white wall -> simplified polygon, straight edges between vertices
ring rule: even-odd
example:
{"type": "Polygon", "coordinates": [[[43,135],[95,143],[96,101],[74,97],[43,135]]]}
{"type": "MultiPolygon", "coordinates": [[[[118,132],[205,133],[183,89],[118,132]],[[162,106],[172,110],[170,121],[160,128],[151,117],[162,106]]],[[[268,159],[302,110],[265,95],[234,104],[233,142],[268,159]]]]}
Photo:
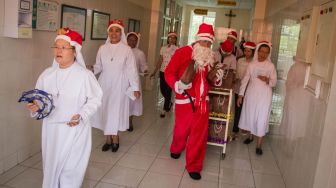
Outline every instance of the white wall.
{"type": "MultiPolygon", "coordinates": [[[[336,79],[334,73],[329,99],[317,99],[309,92],[302,88],[303,84],[296,88],[287,88],[286,95],[283,121],[278,129],[270,136],[271,146],[285,182],[287,188],[328,188],[335,187],[336,183],[335,176],[336,178],[336,159],[335,136],[336,132],[335,125],[336,120],[335,113],[335,103],[336,91],[335,87],[336,79]]],[[[315,5],[319,5],[327,0],[290,0],[278,1],[268,0],[266,16],[266,22],[272,25],[272,30],[269,34],[271,35],[274,48],[279,44],[280,32],[278,28],[281,28],[283,19],[290,18],[299,20],[300,13],[305,10],[311,9],[315,5]]],[[[301,66],[297,68],[300,73],[296,72],[287,75],[294,78],[287,82],[291,84],[302,81],[304,77],[305,66],[301,66]]]]}
{"type": "MultiPolygon", "coordinates": [[[[238,32],[241,28],[245,31],[250,31],[251,29],[251,10],[237,10],[233,9],[232,12],[237,15],[236,17],[232,18],[231,24],[231,28],[235,28],[238,32]]],[[[186,45],[188,41],[189,28],[191,13],[191,11],[195,9],[200,8],[204,9],[205,8],[193,6],[187,5],[184,8],[183,12],[182,29],[181,35],[182,45],[186,45]]],[[[215,28],[216,27],[228,27],[228,17],[224,15],[228,13],[229,13],[229,9],[219,8],[206,8],[210,12],[216,12],[215,28]]],[[[217,43],[221,42],[223,41],[217,41],[217,43]]]]}
{"type": "MultiPolygon", "coordinates": [[[[16,103],[22,92],[33,88],[37,79],[39,74],[47,67],[51,65],[53,56],[50,48],[53,44],[55,36],[55,32],[33,31],[33,39],[15,39],[2,37],[4,18],[4,0],[0,0],[0,99],[0,174],[5,171],[36,153],[40,151],[40,122],[35,121],[30,118],[23,104],[16,103]]],[[[57,2],[89,9],[93,9],[111,14],[111,19],[119,18],[125,21],[129,18],[141,19],[141,32],[142,36],[140,48],[147,54],[149,46],[149,41],[158,41],[157,38],[159,30],[154,28],[159,25],[158,22],[159,17],[151,17],[154,13],[159,14],[160,9],[152,10],[152,0],[57,0],[57,2]],[[151,29],[151,33],[149,33],[152,21],[156,25],[151,29]]],[[[91,17],[87,17],[86,38],[82,51],[87,64],[94,64],[96,55],[99,46],[105,42],[104,40],[90,40],[91,24],[91,17]]],[[[152,50],[148,55],[150,60],[154,61],[156,56],[156,51],[152,50]]],[[[151,46],[152,49],[158,46],[154,42],[151,46]]],[[[155,62],[149,62],[150,65],[155,62]]]]}

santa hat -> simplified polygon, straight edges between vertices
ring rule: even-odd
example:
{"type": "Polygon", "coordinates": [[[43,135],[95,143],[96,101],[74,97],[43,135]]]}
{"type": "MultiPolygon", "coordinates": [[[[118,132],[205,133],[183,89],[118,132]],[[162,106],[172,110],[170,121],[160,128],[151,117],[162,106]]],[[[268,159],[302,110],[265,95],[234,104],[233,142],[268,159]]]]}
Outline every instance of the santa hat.
{"type": "Polygon", "coordinates": [[[173,36],[177,37],[177,34],[174,32],[169,32],[168,35],[168,37],[172,37],[173,36]]]}
{"type": "Polygon", "coordinates": [[[234,38],[232,39],[237,40],[238,39],[236,31],[230,31],[227,36],[227,37],[234,38]]]}
{"type": "Polygon", "coordinates": [[[222,53],[227,54],[231,54],[233,50],[234,45],[233,44],[231,41],[227,40],[226,40],[221,44],[220,48],[222,53]]]}
{"type": "MultiPolygon", "coordinates": [[[[76,62],[80,64],[81,66],[86,67],[85,64],[84,59],[81,52],[82,44],[82,36],[78,33],[69,29],[70,28],[63,28],[59,29],[57,34],[58,34],[55,39],[55,42],[60,39],[62,39],[70,43],[70,45],[74,47],[76,52],[76,62]]],[[[56,66],[56,63],[55,59],[53,64],[55,64],[56,66]]]]}
{"type": "Polygon", "coordinates": [[[207,41],[211,41],[209,42],[213,43],[215,39],[214,29],[213,31],[213,26],[208,24],[202,23],[199,27],[198,33],[196,35],[196,41],[206,40],[207,41]]]}
{"type": "Polygon", "coordinates": [[[253,42],[245,42],[243,45],[244,48],[248,48],[254,50],[256,48],[256,44],[253,42]]]}
{"type": "Polygon", "coordinates": [[[272,44],[270,42],[263,40],[265,41],[260,41],[258,44],[259,47],[261,45],[264,44],[270,47],[271,48],[272,48],[272,44]]]}
{"type": "Polygon", "coordinates": [[[139,46],[140,40],[140,35],[141,37],[140,33],[133,32],[129,32],[128,34],[127,32],[126,38],[127,38],[131,35],[133,35],[137,37],[137,43],[136,48],[140,47],[139,46]]]}
{"type": "MultiPolygon", "coordinates": [[[[263,45],[267,45],[270,49],[269,56],[268,54],[267,60],[271,62],[271,58],[269,57],[271,57],[272,45],[270,42],[266,41],[262,41],[258,43],[256,47],[256,51],[259,51],[260,46],[263,45]]],[[[258,61],[258,53],[255,53],[253,59],[254,61],[258,61]]]]}
{"type": "MultiPolygon", "coordinates": [[[[124,25],[122,20],[114,19],[115,20],[111,20],[108,25],[107,32],[109,32],[109,30],[113,27],[117,27],[121,29],[121,42],[122,42],[127,45],[127,42],[124,30],[124,25]]],[[[109,36],[106,41],[106,43],[109,43],[110,41],[109,36]]]]}

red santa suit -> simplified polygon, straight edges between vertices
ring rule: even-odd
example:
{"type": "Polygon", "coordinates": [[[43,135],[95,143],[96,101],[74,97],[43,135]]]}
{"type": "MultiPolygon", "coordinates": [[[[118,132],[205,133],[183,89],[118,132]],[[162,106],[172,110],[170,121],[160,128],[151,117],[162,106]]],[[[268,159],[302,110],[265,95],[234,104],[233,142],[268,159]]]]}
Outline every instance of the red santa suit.
{"type": "MultiPolygon", "coordinates": [[[[177,49],[165,71],[165,79],[168,84],[176,92],[175,107],[175,126],[173,139],[170,150],[172,154],[179,154],[186,148],[186,168],[189,173],[194,172],[200,172],[202,169],[204,156],[205,156],[206,147],[208,132],[208,117],[209,113],[207,96],[208,92],[208,83],[206,79],[208,74],[209,66],[205,66],[203,70],[198,70],[193,79],[191,88],[187,89],[186,92],[192,97],[195,110],[193,111],[189,98],[176,90],[177,85],[180,81],[182,76],[192,59],[193,51],[193,46],[187,46],[177,49]]],[[[207,40],[213,42],[214,35],[212,31],[210,36],[201,32],[203,23],[197,36],[196,41],[203,40],[207,40]]],[[[210,28],[213,32],[211,25],[203,24],[210,28]]]]}

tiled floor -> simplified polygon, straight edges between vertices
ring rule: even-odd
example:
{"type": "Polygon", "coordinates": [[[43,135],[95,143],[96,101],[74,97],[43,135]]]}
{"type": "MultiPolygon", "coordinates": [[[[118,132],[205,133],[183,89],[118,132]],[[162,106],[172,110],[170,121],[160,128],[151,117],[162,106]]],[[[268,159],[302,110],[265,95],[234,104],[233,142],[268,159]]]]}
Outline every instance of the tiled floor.
{"type": "MultiPolygon", "coordinates": [[[[101,152],[101,147],[104,142],[104,137],[101,131],[93,129],[93,146],[90,161],[83,185],[84,188],[121,188],[129,187],[150,188],[214,188],[285,188],[285,185],[267,139],[265,143],[263,156],[255,156],[255,142],[248,146],[242,143],[243,138],[228,144],[226,158],[222,161],[220,157],[221,148],[213,146],[208,146],[202,173],[202,179],[199,181],[192,180],[184,168],[185,163],[184,158],[184,152],[180,159],[176,160],[171,159],[169,155],[169,147],[172,135],[174,118],[172,113],[168,114],[165,119],[160,119],[158,115],[159,113],[155,104],[155,97],[150,93],[145,93],[144,100],[144,116],[134,119],[135,129],[132,133],[126,132],[122,133],[120,138],[121,146],[117,153],[107,152],[101,152]]],[[[36,188],[41,187],[42,177],[42,172],[41,153],[38,153],[5,173],[0,175],[0,188],[36,188]]]]}

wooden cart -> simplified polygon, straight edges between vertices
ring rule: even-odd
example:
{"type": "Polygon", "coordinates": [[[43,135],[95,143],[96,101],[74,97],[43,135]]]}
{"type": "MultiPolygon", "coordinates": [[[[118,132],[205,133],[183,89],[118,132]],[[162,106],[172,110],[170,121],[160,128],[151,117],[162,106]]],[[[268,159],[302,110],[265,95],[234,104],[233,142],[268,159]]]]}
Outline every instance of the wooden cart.
{"type": "Polygon", "coordinates": [[[232,106],[234,97],[233,96],[233,89],[222,89],[214,88],[209,91],[209,96],[210,100],[209,107],[210,105],[209,112],[209,121],[208,140],[207,144],[218,146],[223,148],[221,156],[224,160],[226,153],[226,145],[228,142],[228,135],[229,125],[233,124],[232,106]]]}

